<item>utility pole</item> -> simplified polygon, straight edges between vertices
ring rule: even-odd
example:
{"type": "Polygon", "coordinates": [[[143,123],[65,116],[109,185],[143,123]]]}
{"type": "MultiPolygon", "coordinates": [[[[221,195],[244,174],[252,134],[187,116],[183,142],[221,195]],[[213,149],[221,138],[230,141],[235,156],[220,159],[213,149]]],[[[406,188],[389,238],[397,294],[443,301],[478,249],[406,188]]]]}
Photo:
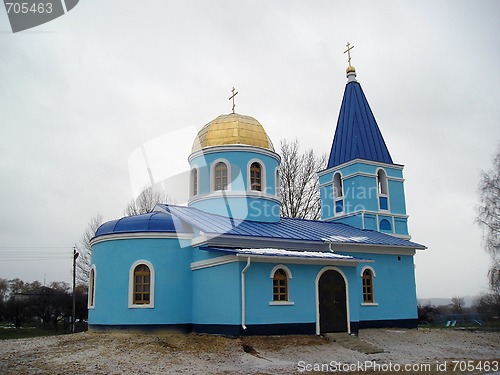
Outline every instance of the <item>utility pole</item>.
{"type": "Polygon", "coordinates": [[[76,247],[74,247],[73,250],[73,278],[72,299],[72,320],[71,324],[72,324],[71,328],[71,332],[74,333],[75,331],[75,326],[76,306],[76,295],[75,291],[76,277],[76,261],[79,255],[80,254],[76,251],[76,247]]]}

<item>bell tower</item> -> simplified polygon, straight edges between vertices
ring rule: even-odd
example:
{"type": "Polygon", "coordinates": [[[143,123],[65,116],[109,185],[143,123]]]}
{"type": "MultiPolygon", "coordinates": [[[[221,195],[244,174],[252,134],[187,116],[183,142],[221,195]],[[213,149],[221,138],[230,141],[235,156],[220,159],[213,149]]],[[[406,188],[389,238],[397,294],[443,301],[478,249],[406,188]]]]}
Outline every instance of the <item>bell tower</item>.
{"type": "Polygon", "coordinates": [[[408,230],[404,188],[403,165],[394,164],[381,132],[362,89],[356,78],[356,70],[351,64],[350,52],[354,47],[347,43],[347,49],[349,66],[346,70],[347,80],[327,167],[319,173],[322,220],[342,222],[359,228],[379,231],[406,239],[410,238],[408,230]]]}

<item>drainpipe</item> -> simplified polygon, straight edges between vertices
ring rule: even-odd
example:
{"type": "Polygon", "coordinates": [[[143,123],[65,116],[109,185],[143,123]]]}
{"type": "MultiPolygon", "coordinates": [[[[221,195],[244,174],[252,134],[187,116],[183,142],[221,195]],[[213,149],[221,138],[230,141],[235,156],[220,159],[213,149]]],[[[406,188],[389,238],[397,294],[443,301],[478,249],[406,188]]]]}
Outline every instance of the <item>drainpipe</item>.
{"type": "Polygon", "coordinates": [[[243,269],[241,273],[241,315],[242,313],[241,320],[241,325],[244,331],[248,330],[245,324],[245,273],[250,266],[251,259],[252,258],[248,257],[246,266],[243,269]]]}

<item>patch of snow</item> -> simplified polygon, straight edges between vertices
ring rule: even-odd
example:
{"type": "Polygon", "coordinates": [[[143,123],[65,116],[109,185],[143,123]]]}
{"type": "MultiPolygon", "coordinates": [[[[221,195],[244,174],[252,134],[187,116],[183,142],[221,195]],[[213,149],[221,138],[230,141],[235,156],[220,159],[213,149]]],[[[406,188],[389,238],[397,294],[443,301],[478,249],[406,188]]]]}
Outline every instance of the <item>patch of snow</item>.
{"type": "Polygon", "coordinates": [[[363,236],[352,236],[348,237],[348,236],[333,235],[328,237],[322,238],[322,241],[329,242],[343,242],[343,243],[347,242],[351,242],[362,243],[367,241],[369,237],[363,236]]]}
{"type": "Polygon", "coordinates": [[[237,250],[238,254],[252,255],[275,256],[283,256],[303,258],[335,259],[340,259],[345,260],[356,259],[351,256],[343,255],[338,254],[329,252],[309,251],[298,251],[281,249],[267,248],[261,249],[245,249],[237,250]]]}

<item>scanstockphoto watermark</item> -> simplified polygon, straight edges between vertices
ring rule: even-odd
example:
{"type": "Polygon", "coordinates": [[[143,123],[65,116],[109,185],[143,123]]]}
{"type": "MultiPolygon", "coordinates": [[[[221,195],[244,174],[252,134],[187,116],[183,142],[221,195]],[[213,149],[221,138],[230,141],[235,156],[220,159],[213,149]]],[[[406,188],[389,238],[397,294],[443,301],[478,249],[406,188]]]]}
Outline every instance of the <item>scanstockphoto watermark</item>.
{"type": "Polygon", "coordinates": [[[407,372],[416,373],[443,372],[449,371],[456,372],[496,372],[500,370],[500,361],[494,360],[490,361],[478,360],[447,360],[445,361],[437,361],[433,363],[428,363],[402,364],[389,362],[387,363],[379,363],[375,361],[359,361],[352,363],[343,363],[338,361],[334,361],[319,363],[309,363],[305,361],[299,361],[297,364],[297,371],[302,373],[313,372],[347,373],[350,372],[372,372],[403,373],[407,372]]]}
{"type": "Polygon", "coordinates": [[[51,21],[65,14],[74,8],[78,4],[79,0],[4,0],[5,7],[13,33],[29,29],[51,21]]]}

